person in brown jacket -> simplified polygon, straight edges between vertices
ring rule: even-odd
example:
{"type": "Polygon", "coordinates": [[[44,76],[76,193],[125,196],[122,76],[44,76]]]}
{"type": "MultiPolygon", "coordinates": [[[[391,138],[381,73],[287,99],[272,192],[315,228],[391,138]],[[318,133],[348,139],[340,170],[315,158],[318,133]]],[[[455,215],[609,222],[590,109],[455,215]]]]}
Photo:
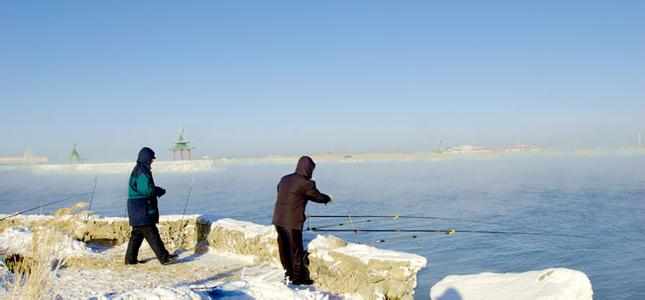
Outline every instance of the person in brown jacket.
{"type": "Polygon", "coordinates": [[[308,201],[312,201],[326,204],[331,201],[330,196],[322,193],[316,188],[315,182],[311,180],[315,166],[314,160],[307,156],[302,156],[299,160],[296,169],[294,173],[282,177],[277,188],[277,199],[274,210],[272,223],[275,225],[278,236],[278,244],[280,255],[280,259],[286,275],[294,284],[303,285],[309,285],[314,282],[309,278],[309,273],[303,259],[304,253],[302,238],[303,225],[306,219],[305,210],[308,201]]]}

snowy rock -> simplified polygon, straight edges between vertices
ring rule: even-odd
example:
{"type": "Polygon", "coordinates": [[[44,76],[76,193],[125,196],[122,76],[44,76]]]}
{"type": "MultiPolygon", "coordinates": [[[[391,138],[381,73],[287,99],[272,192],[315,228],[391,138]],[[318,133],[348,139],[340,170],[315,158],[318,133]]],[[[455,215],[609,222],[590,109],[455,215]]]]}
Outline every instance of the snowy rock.
{"type": "MultiPolygon", "coordinates": [[[[399,252],[383,250],[364,245],[349,243],[334,236],[318,236],[308,244],[311,276],[317,288],[333,293],[345,295],[354,295],[363,299],[412,299],[416,285],[416,273],[427,264],[426,259],[417,255],[399,252]]],[[[277,280],[272,280],[270,285],[262,280],[237,294],[254,297],[264,290],[283,289],[293,292],[294,288],[285,286],[281,281],[282,277],[277,242],[277,234],[274,227],[230,219],[224,219],[213,222],[200,216],[163,216],[158,227],[165,244],[170,251],[179,247],[198,250],[206,246],[218,253],[230,253],[251,257],[254,263],[268,263],[277,269],[277,280]]],[[[104,218],[96,216],[70,216],[64,215],[59,217],[45,216],[17,216],[0,222],[0,233],[6,232],[4,236],[0,234],[0,246],[7,248],[24,250],[31,248],[28,244],[31,239],[29,230],[38,233],[43,229],[52,228],[68,235],[64,248],[76,253],[89,253],[82,242],[106,241],[113,245],[123,245],[129,239],[130,227],[126,218],[104,218]],[[23,226],[29,229],[15,227],[23,226]]],[[[162,295],[176,293],[182,294],[176,299],[200,299],[203,295],[197,292],[191,295],[190,290],[170,289],[162,287],[157,289],[133,291],[129,294],[115,295],[105,295],[103,299],[153,299],[168,298],[162,295]]],[[[315,294],[303,290],[288,295],[288,299],[326,299],[326,294],[315,294]]],[[[109,266],[110,261],[94,262],[94,257],[89,257],[91,263],[80,260],[74,263],[79,266],[86,265],[109,266]]],[[[255,281],[246,279],[247,284],[255,281]]]]}
{"type": "MultiPolygon", "coordinates": [[[[333,236],[317,236],[308,246],[311,276],[317,287],[334,293],[358,295],[365,299],[412,299],[416,282],[416,273],[427,264],[426,259],[414,254],[383,250],[368,246],[350,243],[333,236]]],[[[208,239],[210,247],[220,251],[224,251],[238,254],[254,256],[257,262],[266,262],[279,263],[278,249],[276,240],[277,236],[274,227],[230,219],[222,219],[212,224],[208,239]]]]}
{"type": "MultiPolygon", "coordinates": [[[[33,231],[39,228],[53,228],[65,233],[77,240],[85,242],[98,242],[116,245],[122,244],[128,241],[131,230],[127,218],[105,218],[97,216],[78,215],[62,216],[45,216],[19,215],[0,222],[0,231],[12,227],[21,226],[26,227],[33,231]]],[[[160,234],[167,248],[172,249],[182,248],[189,249],[195,248],[201,240],[205,242],[210,224],[196,215],[171,215],[161,217],[158,226],[160,234]]]]}
{"type": "Polygon", "coordinates": [[[417,283],[416,275],[419,270],[427,265],[426,258],[413,254],[379,249],[365,245],[349,243],[332,236],[322,236],[318,235],[308,246],[311,276],[318,285],[336,293],[357,294],[366,299],[413,299],[414,289],[417,283]]]}
{"type": "MultiPolygon", "coordinates": [[[[29,256],[32,254],[34,234],[27,227],[12,227],[0,232],[0,254],[19,254],[29,256]]],[[[92,250],[88,248],[81,242],[73,239],[67,235],[63,235],[57,240],[55,245],[47,245],[53,250],[62,257],[66,257],[90,255],[93,254],[92,250]]]]}
{"type": "Polygon", "coordinates": [[[11,227],[13,228],[8,228],[1,232],[0,233],[0,254],[4,255],[9,254],[23,253],[25,251],[30,251],[32,248],[32,240],[33,234],[28,228],[24,227],[11,227]]]}
{"type": "Polygon", "coordinates": [[[279,257],[277,243],[277,233],[273,226],[261,225],[253,223],[231,219],[222,219],[212,223],[208,240],[209,246],[214,249],[237,254],[254,256],[258,262],[268,262],[279,263],[279,257]]]}
{"type": "Polygon", "coordinates": [[[476,300],[480,299],[513,300],[545,299],[552,300],[591,300],[593,294],[591,282],[585,274],[579,271],[563,268],[553,268],[545,270],[520,273],[485,273],[474,275],[455,275],[447,276],[432,287],[430,295],[431,300],[476,300]]]}

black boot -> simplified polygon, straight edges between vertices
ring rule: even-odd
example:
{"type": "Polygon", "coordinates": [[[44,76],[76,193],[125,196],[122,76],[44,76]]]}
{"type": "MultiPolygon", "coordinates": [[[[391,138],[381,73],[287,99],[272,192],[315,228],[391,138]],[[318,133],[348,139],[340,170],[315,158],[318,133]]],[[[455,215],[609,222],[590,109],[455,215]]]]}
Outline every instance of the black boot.
{"type": "Polygon", "coordinates": [[[292,284],[297,285],[311,285],[315,282],[310,278],[296,278],[292,283],[292,284]]]}
{"type": "Polygon", "coordinates": [[[161,261],[161,264],[164,265],[168,265],[173,264],[177,262],[178,255],[176,254],[168,254],[168,255],[165,260],[161,261]]]}

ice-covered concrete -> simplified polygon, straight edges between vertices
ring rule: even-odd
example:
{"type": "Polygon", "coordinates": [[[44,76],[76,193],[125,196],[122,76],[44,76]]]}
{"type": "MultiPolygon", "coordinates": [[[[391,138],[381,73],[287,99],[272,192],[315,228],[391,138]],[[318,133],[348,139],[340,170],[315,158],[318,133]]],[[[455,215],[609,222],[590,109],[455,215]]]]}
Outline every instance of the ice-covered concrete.
{"type": "Polygon", "coordinates": [[[413,299],[414,289],[417,285],[416,274],[422,268],[426,266],[427,262],[425,258],[414,254],[378,249],[370,246],[351,243],[346,242],[333,236],[318,236],[308,245],[311,277],[321,286],[339,293],[348,293],[361,295],[364,299],[413,299]]]}
{"type": "Polygon", "coordinates": [[[473,275],[451,275],[444,278],[431,288],[430,299],[435,300],[482,300],[486,299],[507,300],[533,300],[537,299],[550,300],[591,300],[593,295],[592,286],[588,277],[582,272],[564,268],[552,268],[544,270],[521,273],[485,273],[473,275]]]}
{"type": "Polygon", "coordinates": [[[279,263],[279,256],[277,244],[277,234],[273,226],[269,226],[231,219],[222,219],[212,223],[208,237],[208,243],[210,247],[219,250],[244,255],[251,255],[255,257],[258,262],[264,262],[279,263]]]}
{"type": "MultiPolygon", "coordinates": [[[[349,243],[332,236],[318,236],[308,245],[311,276],[316,283],[316,288],[336,294],[355,295],[364,299],[412,299],[416,282],[416,273],[426,265],[426,259],[414,254],[382,250],[364,245],[349,243]]],[[[229,253],[252,257],[254,264],[268,263],[277,269],[280,279],[283,273],[280,269],[277,242],[277,234],[273,226],[262,225],[230,219],[217,220],[213,222],[206,217],[194,216],[163,216],[158,227],[165,245],[171,252],[179,248],[201,250],[211,250],[216,253],[229,253]]],[[[109,259],[84,255],[79,259],[69,260],[69,264],[78,267],[106,269],[121,268],[125,244],[129,238],[130,228],[126,218],[107,218],[73,213],[68,215],[48,216],[17,216],[0,222],[0,233],[4,232],[8,241],[12,237],[26,237],[6,245],[19,249],[27,249],[28,229],[36,232],[44,228],[53,228],[67,234],[74,239],[70,241],[71,248],[81,251],[85,248],[72,247],[81,241],[86,242],[106,241],[113,245],[121,245],[113,248],[115,255],[109,259]]],[[[204,251],[196,251],[195,255],[199,255],[204,251]]],[[[4,238],[0,234],[0,242],[4,238]]]]}
{"type": "MultiPolygon", "coordinates": [[[[30,215],[19,215],[0,222],[0,232],[11,227],[26,227],[33,231],[40,227],[57,229],[80,241],[87,242],[98,242],[116,245],[128,242],[131,230],[127,218],[105,218],[98,216],[86,215],[52,216],[30,215]]],[[[175,215],[161,217],[158,227],[162,238],[167,247],[172,250],[180,248],[193,249],[201,241],[205,241],[209,226],[208,222],[196,215],[179,216],[175,215]]]]}

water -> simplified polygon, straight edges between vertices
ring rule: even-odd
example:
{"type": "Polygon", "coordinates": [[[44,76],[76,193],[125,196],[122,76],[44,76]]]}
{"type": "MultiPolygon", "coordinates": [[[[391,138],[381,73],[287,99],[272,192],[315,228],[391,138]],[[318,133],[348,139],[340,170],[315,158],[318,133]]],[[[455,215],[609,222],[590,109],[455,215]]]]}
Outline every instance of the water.
{"type": "MultiPolygon", "coordinates": [[[[475,221],[401,220],[383,220],[355,225],[361,228],[418,228],[433,229],[456,228],[457,234],[450,236],[439,234],[421,234],[416,240],[401,234],[336,234],[348,240],[371,244],[383,248],[417,253],[427,258],[430,265],[418,275],[417,299],[428,299],[430,287],[446,275],[486,272],[519,272],[555,267],[567,267],[585,272],[591,279],[596,299],[645,299],[645,186],[645,157],[557,158],[531,157],[491,159],[466,159],[432,162],[338,164],[334,163],[320,163],[315,174],[319,189],[333,195],[335,202],[327,206],[311,203],[308,207],[309,214],[391,214],[451,217],[475,221]],[[492,235],[459,233],[459,229],[546,232],[581,235],[589,238],[521,235],[492,235]],[[386,239],[386,243],[376,243],[380,239],[386,239]]],[[[226,170],[188,174],[155,173],[157,184],[168,189],[168,194],[160,200],[161,214],[178,214],[182,212],[192,180],[194,184],[187,211],[191,214],[209,214],[219,217],[233,217],[265,224],[270,223],[278,178],[294,169],[288,165],[229,166],[226,170]]],[[[0,170],[0,212],[9,213],[50,201],[64,198],[66,194],[92,190],[94,178],[92,174],[39,174],[5,168],[0,170]]],[[[128,174],[116,175],[99,175],[92,208],[101,215],[124,216],[128,174]]],[[[325,225],[337,222],[330,220],[311,220],[312,225],[325,225]]],[[[33,213],[52,212],[48,207],[33,213]]]]}

